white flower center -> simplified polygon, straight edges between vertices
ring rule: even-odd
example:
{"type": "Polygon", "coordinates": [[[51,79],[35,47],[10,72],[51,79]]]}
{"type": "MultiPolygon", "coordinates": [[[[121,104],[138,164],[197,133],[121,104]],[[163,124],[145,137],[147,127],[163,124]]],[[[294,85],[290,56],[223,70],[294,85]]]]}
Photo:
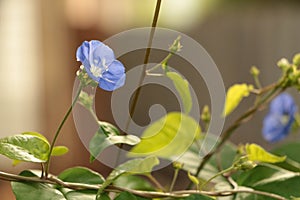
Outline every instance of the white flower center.
{"type": "Polygon", "coordinates": [[[91,66],[90,70],[93,75],[97,78],[101,77],[102,75],[102,69],[99,67],[94,66],[96,65],[91,65],[91,66]]]}
{"type": "Polygon", "coordinates": [[[95,64],[93,64],[92,63],[91,68],[90,70],[93,75],[97,78],[102,77],[103,72],[108,70],[108,66],[106,65],[106,61],[107,60],[103,59],[101,65],[103,66],[98,66],[98,67],[94,65],[99,65],[98,64],[98,62],[99,61],[95,60],[94,61],[95,64]]]}

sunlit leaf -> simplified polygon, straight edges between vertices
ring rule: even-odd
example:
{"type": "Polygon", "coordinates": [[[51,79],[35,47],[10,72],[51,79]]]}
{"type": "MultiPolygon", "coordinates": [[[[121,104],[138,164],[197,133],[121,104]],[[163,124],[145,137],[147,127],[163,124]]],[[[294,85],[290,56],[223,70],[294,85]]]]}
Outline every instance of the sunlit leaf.
{"type": "Polygon", "coordinates": [[[61,156],[67,153],[68,153],[69,149],[67,147],[63,146],[55,146],[52,151],[51,156],[61,156]]]}
{"type": "Polygon", "coordinates": [[[178,157],[188,149],[193,142],[195,138],[199,138],[201,130],[199,124],[192,118],[184,114],[177,112],[172,112],[158,120],[152,124],[144,131],[142,135],[141,142],[132,148],[131,152],[128,154],[131,156],[141,156],[154,155],[165,158],[171,158],[178,157]]]}
{"type": "Polygon", "coordinates": [[[190,174],[190,172],[188,172],[188,177],[194,184],[198,186],[199,185],[199,181],[198,178],[190,174]]]}
{"type": "Polygon", "coordinates": [[[188,114],[190,111],[192,107],[192,100],[190,92],[189,85],[188,81],[183,78],[182,77],[182,76],[175,72],[168,72],[167,71],[166,76],[172,80],[175,87],[181,98],[184,108],[185,113],[188,114]]]}
{"type": "Polygon", "coordinates": [[[225,106],[224,110],[223,115],[226,116],[232,112],[239,104],[242,100],[243,98],[249,96],[249,95],[252,89],[253,91],[253,87],[252,85],[242,84],[235,84],[228,89],[226,99],[225,106]]]}
{"type": "Polygon", "coordinates": [[[48,142],[44,142],[46,141],[37,136],[26,134],[21,134],[23,135],[19,135],[11,136],[0,139],[0,154],[4,155],[11,159],[15,160],[31,162],[35,162],[39,163],[46,162],[50,147],[48,142]]]}
{"type": "Polygon", "coordinates": [[[268,152],[258,145],[256,144],[247,144],[245,147],[246,153],[249,160],[259,162],[272,163],[283,162],[286,158],[286,156],[277,156],[268,152]]]}
{"type": "Polygon", "coordinates": [[[35,136],[41,139],[45,142],[49,144],[50,146],[49,142],[45,136],[37,132],[24,132],[21,134],[26,135],[28,135],[35,136]]]}

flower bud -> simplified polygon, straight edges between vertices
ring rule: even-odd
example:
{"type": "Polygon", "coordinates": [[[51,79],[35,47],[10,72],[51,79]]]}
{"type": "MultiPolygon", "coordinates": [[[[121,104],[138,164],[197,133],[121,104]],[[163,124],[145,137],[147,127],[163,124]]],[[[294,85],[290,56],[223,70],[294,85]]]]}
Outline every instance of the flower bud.
{"type": "Polygon", "coordinates": [[[177,169],[182,169],[184,164],[179,162],[174,162],[173,165],[174,168],[177,169]]]}
{"type": "Polygon", "coordinates": [[[181,37],[179,35],[175,41],[174,39],[174,41],[170,48],[168,49],[172,52],[170,53],[175,53],[180,51],[182,47],[181,43],[180,42],[181,37]]]}
{"type": "Polygon", "coordinates": [[[298,68],[300,65],[300,53],[299,53],[295,55],[293,59],[293,64],[297,66],[298,68]]]}
{"type": "Polygon", "coordinates": [[[250,72],[253,76],[258,76],[260,73],[259,69],[255,66],[252,66],[250,72]]]}
{"type": "Polygon", "coordinates": [[[282,70],[286,70],[290,68],[290,64],[288,60],[285,58],[280,59],[277,63],[278,67],[282,69],[282,70]]]}
{"type": "Polygon", "coordinates": [[[209,123],[211,119],[211,115],[210,111],[209,106],[205,105],[203,108],[201,116],[201,120],[206,123],[209,123]]]}
{"type": "Polygon", "coordinates": [[[240,169],[243,170],[250,170],[257,166],[258,165],[254,162],[249,160],[247,161],[246,161],[242,163],[241,162],[240,169]]]}

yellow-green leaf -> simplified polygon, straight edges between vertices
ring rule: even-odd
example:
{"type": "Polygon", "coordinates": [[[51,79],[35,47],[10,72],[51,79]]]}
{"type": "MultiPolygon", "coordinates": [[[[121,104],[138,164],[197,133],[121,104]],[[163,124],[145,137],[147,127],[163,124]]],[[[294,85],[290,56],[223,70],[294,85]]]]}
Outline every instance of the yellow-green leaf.
{"type": "Polygon", "coordinates": [[[268,152],[264,149],[258,145],[256,144],[246,144],[245,149],[249,160],[257,162],[274,163],[282,162],[285,161],[286,157],[287,156],[277,156],[268,152]]]}
{"type": "Polygon", "coordinates": [[[61,156],[67,153],[69,150],[66,146],[55,146],[52,151],[51,156],[61,156]]]}
{"type": "Polygon", "coordinates": [[[198,178],[190,174],[190,172],[188,172],[188,178],[197,186],[198,186],[200,182],[199,182],[198,178]]]}
{"type": "Polygon", "coordinates": [[[182,76],[175,72],[168,72],[167,71],[166,76],[172,80],[174,85],[182,100],[182,101],[184,108],[185,113],[189,113],[192,107],[192,100],[189,88],[189,84],[187,80],[181,77],[182,76]]]}
{"type": "Polygon", "coordinates": [[[253,91],[253,87],[252,85],[242,84],[235,84],[228,89],[226,98],[225,107],[224,109],[223,116],[226,116],[232,112],[239,104],[243,98],[249,96],[249,95],[252,89],[253,91]]]}
{"type": "Polygon", "coordinates": [[[144,131],[142,135],[141,142],[134,147],[129,154],[131,156],[140,156],[155,155],[164,158],[169,158],[178,157],[188,149],[193,142],[195,138],[199,138],[201,130],[199,125],[194,119],[189,116],[182,113],[176,112],[172,112],[158,120],[152,124],[144,131]]]}

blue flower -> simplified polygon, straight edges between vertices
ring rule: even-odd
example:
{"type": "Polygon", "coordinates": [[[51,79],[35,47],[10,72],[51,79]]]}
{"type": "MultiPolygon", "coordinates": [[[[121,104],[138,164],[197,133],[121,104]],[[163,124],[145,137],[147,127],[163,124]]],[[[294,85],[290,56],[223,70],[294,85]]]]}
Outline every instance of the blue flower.
{"type": "Polygon", "coordinates": [[[273,100],[270,104],[270,110],[268,114],[265,118],[263,122],[263,128],[262,132],[265,139],[270,142],[275,142],[281,140],[287,136],[295,119],[294,117],[297,110],[297,107],[293,99],[290,95],[286,93],[282,93],[273,100]]]}
{"type": "Polygon", "coordinates": [[[76,53],[77,61],[81,62],[90,78],[97,82],[98,82],[100,88],[105,90],[110,91],[114,90],[124,85],[125,81],[125,69],[123,65],[120,61],[116,60],[113,50],[106,45],[99,41],[93,40],[91,41],[84,41],[80,47],[79,46],[76,53]]]}

